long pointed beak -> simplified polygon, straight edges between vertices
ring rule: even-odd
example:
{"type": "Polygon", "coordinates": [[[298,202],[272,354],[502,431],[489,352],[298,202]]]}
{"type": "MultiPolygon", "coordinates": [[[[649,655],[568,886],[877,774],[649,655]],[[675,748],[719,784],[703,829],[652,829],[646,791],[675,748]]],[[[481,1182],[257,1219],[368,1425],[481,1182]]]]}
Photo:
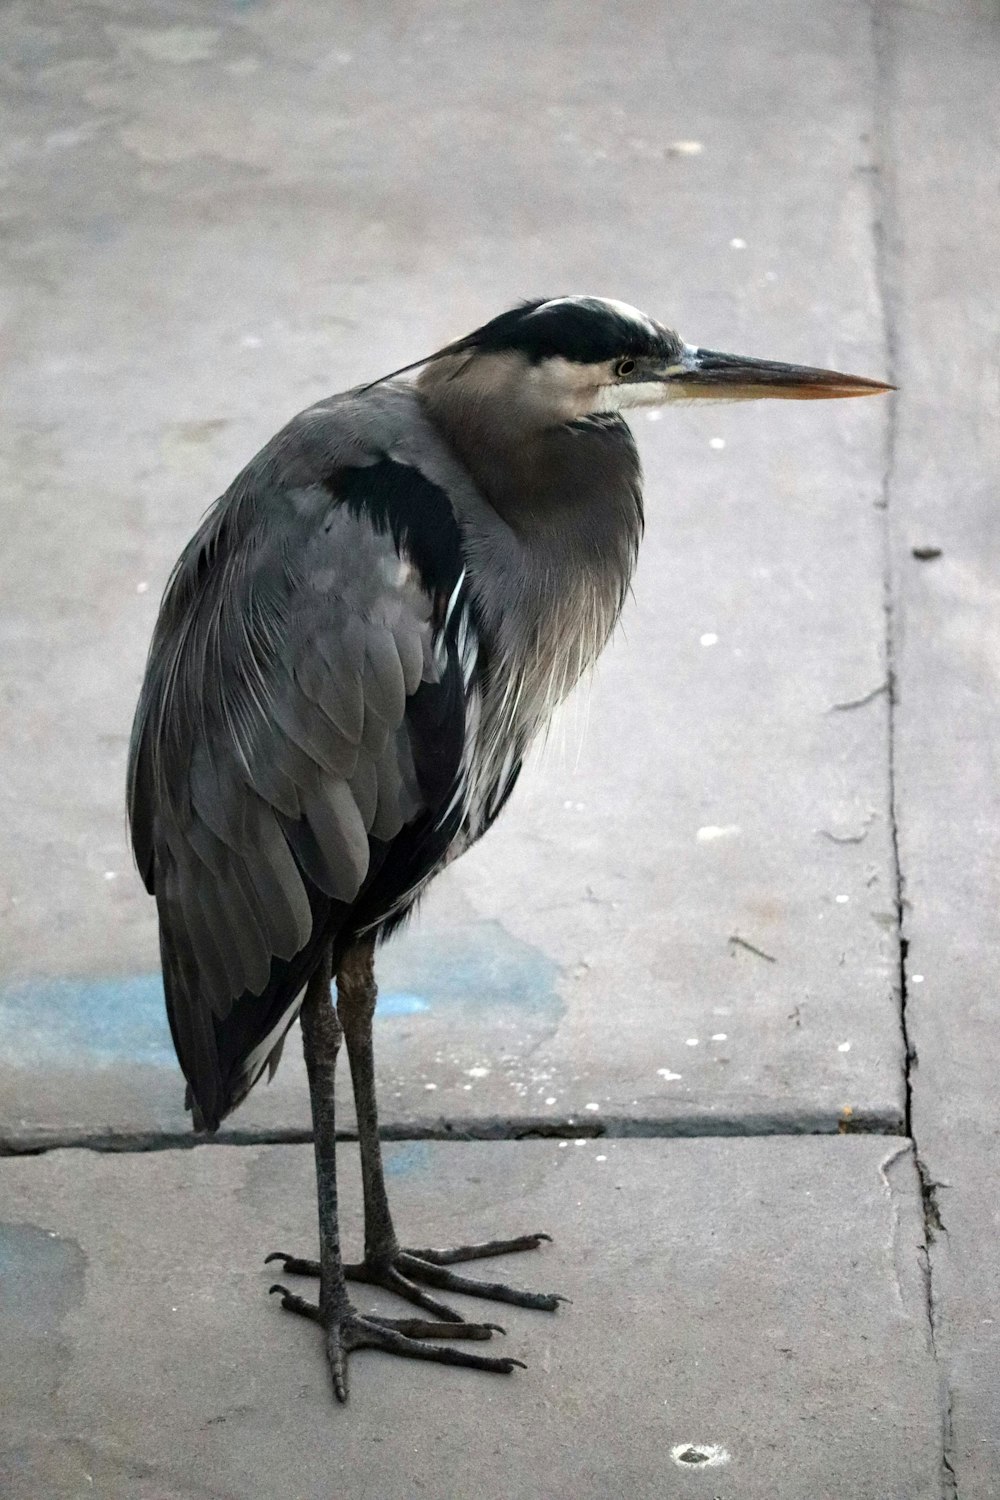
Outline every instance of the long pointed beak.
{"type": "Polygon", "coordinates": [[[829,399],[872,395],[894,390],[893,386],[880,381],[824,369],[781,363],[686,346],[680,362],[666,374],[667,383],[674,387],[679,399],[700,398],[729,400],[776,399],[829,399]]]}

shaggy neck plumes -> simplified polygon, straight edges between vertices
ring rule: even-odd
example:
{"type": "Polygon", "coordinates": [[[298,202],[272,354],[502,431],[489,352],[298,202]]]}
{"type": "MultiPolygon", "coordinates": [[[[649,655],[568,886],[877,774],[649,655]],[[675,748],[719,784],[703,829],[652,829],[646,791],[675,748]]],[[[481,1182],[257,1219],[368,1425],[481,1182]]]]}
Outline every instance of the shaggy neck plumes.
{"type": "Polygon", "coordinates": [[[485,503],[481,512],[463,518],[472,585],[491,648],[495,694],[487,709],[498,744],[506,737],[527,743],[602,650],[617,620],[631,576],[642,528],[641,475],[637,452],[628,427],[617,418],[581,419],[579,391],[559,409],[558,395],[520,361],[504,357],[466,361],[450,356],[428,365],[416,385],[429,418],[461,458],[485,503]]]}

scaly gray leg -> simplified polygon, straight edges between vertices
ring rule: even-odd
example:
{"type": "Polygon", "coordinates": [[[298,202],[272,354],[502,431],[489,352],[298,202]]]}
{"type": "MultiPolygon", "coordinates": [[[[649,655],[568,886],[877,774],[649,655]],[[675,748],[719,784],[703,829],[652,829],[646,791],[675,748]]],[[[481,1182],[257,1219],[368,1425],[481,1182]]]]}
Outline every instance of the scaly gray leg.
{"type": "MultiPolygon", "coordinates": [[[[363,1261],[343,1267],[347,1278],[385,1287],[451,1324],[462,1321],[460,1314],[425,1291],[417,1282],[442,1290],[470,1294],[516,1305],[552,1311],[562,1299],[558,1295],[525,1291],[500,1282],[482,1282],[446,1269],[453,1263],[536,1248],[550,1236],[540,1233],[447,1249],[401,1249],[396,1236],[387,1199],[377,1121],[372,1034],[372,1023],[377,995],[373,969],[373,946],[357,945],[345,957],[337,973],[338,1011],[346,1040],[354,1090],[359,1132],[365,1215],[365,1252],[363,1261]]],[[[320,1275],[321,1264],[278,1253],[269,1259],[281,1259],[288,1274],[320,1275]]]]}
{"type": "Polygon", "coordinates": [[[307,987],[301,1018],[313,1120],[319,1218],[320,1262],[311,1264],[320,1279],[319,1303],[314,1306],[279,1284],[270,1289],[281,1294],[282,1306],[320,1323],[326,1335],[326,1353],[337,1398],[343,1402],[347,1396],[347,1355],[358,1348],[374,1348],[413,1358],[508,1373],[521,1362],[510,1358],[490,1358],[418,1341],[426,1337],[490,1338],[492,1325],[472,1325],[457,1318],[438,1322],[416,1319],[399,1320],[358,1314],[348,1298],[339,1240],[335,1153],[334,1086],[336,1060],[343,1032],[330,996],[331,967],[329,951],[307,987]]]}

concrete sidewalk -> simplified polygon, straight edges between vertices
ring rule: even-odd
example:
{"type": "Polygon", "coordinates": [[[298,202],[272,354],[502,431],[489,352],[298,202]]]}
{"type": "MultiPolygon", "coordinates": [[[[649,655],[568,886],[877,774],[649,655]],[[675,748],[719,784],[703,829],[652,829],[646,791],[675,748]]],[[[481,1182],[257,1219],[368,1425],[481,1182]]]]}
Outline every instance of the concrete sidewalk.
{"type": "MultiPolygon", "coordinates": [[[[265,1250],[314,1246],[312,1148],[255,1146],[117,1156],[59,1150],[37,1160],[0,1161],[0,1190],[14,1220],[0,1242],[13,1294],[3,1325],[0,1477],[5,1500],[62,1500],[91,1492],[109,1500],[361,1496],[406,1500],[415,1495],[514,1500],[722,1495],[733,1500],[848,1493],[857,1500],[935,1500],[939,1493],[938,1393],[916,1250],[923,1235],[920,1194],[910,1148],[898,1140],[842,1140],[545,1142],[393,1145],[386,1161],[400,1225],[421,1245],[553,1225],[559,1238],[540,1253],[494,1262],[505,1276],[573,1299],[555,1315],[458,1299],[470,1317],[486,1306],[508,1329],[502,1348],[529,1365],[508,1378],[395,1360],[369,1351],[351,1356],[349,1406],[334,1408],[319,1332],[266,1297],[275,1267],[263,1267],[265,1250]]],[[[360,1189],[354,1151],[345,1151],[345,1243],[360,1244],[360,1189]]]]}
{"type": "Polygon", "coordinates": [[[21,1497],[535,1496],[896,1497],[1000,1497],[996,1058],[1000,1045],[996,882],[997,482],[997,307],[998,22],[991,4],[763,4],[422,4],[386,11],[259,3],[25,3],[0,22],[2,409],[0,956],[0,1152],[0,1190],[0,1494],[21,1497]],[[547,1227],[557,1243],[508,1273],[575,1298],[555,1319],[512,1311],[507,1346],[531,1367],[508,1382],[359,1355],[348,1412],[332,1409],[318,1343],[267,1299],[263,1252],[313,1243],[309,1147],[308,1110],[298,1045],[213,1144],[192,1151],[163,1012],[153,908],[130,866],[121,813],[125,744],[156,603],[171,564],[205,506],[284,418],[313,399],[410,360],[520,297],[570,289],[627,297],[703,344],[893,378],[901,394],[890,401],[682,409],[636,423],[647,479],[648,532],[624,628],[491,836],[439,880],[413,928],[384,952],[377,1047],[382,1121],[393,1135],[393,1200],[416,1238],[547,1227]]]}

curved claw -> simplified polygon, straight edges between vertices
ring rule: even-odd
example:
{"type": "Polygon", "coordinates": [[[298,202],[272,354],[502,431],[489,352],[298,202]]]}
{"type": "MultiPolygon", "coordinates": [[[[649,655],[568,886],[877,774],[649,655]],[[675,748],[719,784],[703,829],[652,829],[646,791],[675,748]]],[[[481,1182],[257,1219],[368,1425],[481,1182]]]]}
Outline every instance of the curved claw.
{"type": "Polygon", "coordinates": [[[275,1261],[280,1261],[284,1270],[289,1274],[318,1277],[321,1269],[319,1262],[290,1255],[284,1252],[272,1252],[266,1256],[264,1261],[265,1265],[275,1261]]]}
{"type": "Polygon", "coordinates": [[[303,1315],[312,1321],[322,1321],[319,1307],[307,1301],[280,1284],[274,1284],[269,1290],[269,1295],[276,1293],[281,1295],[281,1308],[303,1315]]]}

